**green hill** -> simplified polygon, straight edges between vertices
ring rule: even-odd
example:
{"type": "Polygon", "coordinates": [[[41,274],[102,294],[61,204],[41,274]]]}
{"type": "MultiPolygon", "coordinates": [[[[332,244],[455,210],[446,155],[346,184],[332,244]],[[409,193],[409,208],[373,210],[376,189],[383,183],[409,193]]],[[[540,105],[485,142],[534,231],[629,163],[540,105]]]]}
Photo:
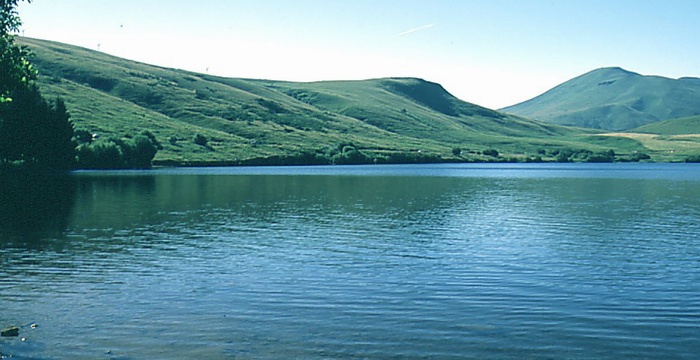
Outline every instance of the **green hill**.
{"type": "Polygon", "coordinates": [[[496,161],[542,157],[552,159],[559,149],[586,149],[596,152],[612,149],[619,154],[647,151],[637,140],[613,136],[597,136],[595,131],[553,125],[484,108],[455,98],[438,84],[415,78],[392,78],[357,81],[332,81],[301,83],[266,80],[225,78],[144,64],[69,45],[36,39],[20,38],[19,42],[29,47],[34,53],[32,61],[40,71],[39,82],[42,94],[64,98],[77,129],[87,130],[100,136],[129,137],[146,130],[154,134],[162,146],[155,159],[155,164],[191,165],[301,163],[322,163],[335,156],[343,155],[357,162],[458,161],[496,161]],[[496,149],[501,156],[484,155],[482,151],[496,149]],[[208,141],[197,144],[193,140],[198,134],[208,141]]]}
{"type": "Polygon", "coordinates": [[[502,109],[501,111],[556,124],[576,126],[617,131],[627,130],[662,120],[700,115],[700,78],[690,78],[672,79],[656,76],[645,76],[618,68],[602,68],[582,75],[564,83],[528,101],[502,109]]]}
{"type": "Polygon", "coordinates": [[[642,126],[630,131],[631,132],[666,135],[695,135],[700,136],[700,116],[694,116],[690,117],[682,118],[661,121],[642,126]]]}

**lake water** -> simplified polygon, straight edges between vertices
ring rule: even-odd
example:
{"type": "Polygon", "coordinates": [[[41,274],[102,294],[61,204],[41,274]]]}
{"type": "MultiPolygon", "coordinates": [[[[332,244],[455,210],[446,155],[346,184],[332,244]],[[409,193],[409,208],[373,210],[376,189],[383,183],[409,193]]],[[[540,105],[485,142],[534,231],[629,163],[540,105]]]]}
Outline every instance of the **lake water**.
{"type": "Polygon", "coordinates": [[[0,209],[0,327],[20,325],[20,337],[0,337],[0,354],[16,359],[633,359],[697,359],[700,353],[700,166],[689,164],[514,164],[505,165],[439,165],[166,169],[143,172],[80,172],[67,179],[4,180],[0,209]]]}

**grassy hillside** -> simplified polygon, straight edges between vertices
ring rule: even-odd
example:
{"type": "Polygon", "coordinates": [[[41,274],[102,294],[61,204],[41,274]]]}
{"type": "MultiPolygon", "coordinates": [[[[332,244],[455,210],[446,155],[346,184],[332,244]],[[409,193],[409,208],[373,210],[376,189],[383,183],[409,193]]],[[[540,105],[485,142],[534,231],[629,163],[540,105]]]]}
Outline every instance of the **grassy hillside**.
{"type": "Polygon", "coordinates": [[[700,135],[696,134],[688,135],[662,135],[642,133],[625,132],[627,133],[612,133],[602,135],[617,138],[625,138],[639,142],[652,153],[656,153],[657,157],[669,161],[684,161],[690,158],[698,158],[700,155],[700,135]]]}
{"type": "Polygon", "coordinates": [[[624,137],[638,141],[647,148],[659,154],[664,154],[667,159],[672,159],[690,161],[696,162],[700,161],[700,125],[700,115],[691,117],[660,121],[637,128],[624,133],[613,133],[608,135],[618,137],[624,137]]]}
{"type": "Polygon", "coordinates": [[[619,154],[648,151],[639,141],[624,137],[598,136],[596,131],[558,126],[498,112],[459,100],[434,83],[415,78],[393,78],[356,81],[338,81],[303,83],[262,80],[224,78],[148,65],[65,44],[33,39],[21,38],[20,43],[28,45],[35,55],[32,60],[40,72],[39,84],[44,94],[64,98],[77,129],[84,129],[102,136],[128,137],[145,130],[152,132],[163,146],[156,156],[156,164],[216,164],[312,163],[326,160],[335,154],[356,156],[358,150],[368,161],[383,162],[424,161],[495,161],[541,157],[552,160],[559,149],[587,149],[595,152],[613,149],[619,154]],[[196,134],[204,136],[208,143],[198,145],[193,140],[196,134]],[[499,156],[484,155],[483,150],[498,150],[499,156]]]}
{"type": "Polygon", "coordinates": [[[671,79],[657,76],[645,76],[617,68],[602,68],[585,74],[564,83],[535,98],[519,104],[502,109],[504,112],[536,119],[550,123],[618,131],[628,130],[662,120],[700,115],[700,79],[692,78],[671,79]]]}
{"type": "Polygon", "coordinates": [[[700,136],[700,116],[693,116],[691,117],[667,120],[666,120],[650,124],[631,130],[630,132],[666,135],[693,135],[700,136]]]}

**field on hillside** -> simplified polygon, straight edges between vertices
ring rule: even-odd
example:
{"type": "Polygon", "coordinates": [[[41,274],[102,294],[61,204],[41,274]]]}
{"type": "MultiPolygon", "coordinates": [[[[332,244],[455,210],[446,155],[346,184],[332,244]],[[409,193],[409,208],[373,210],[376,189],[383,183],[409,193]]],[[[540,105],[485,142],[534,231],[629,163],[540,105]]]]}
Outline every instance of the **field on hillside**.
{"type": "Polygon", "coordinates": [[[700,134],[667,135],[636,133],[609,133],[601,135],[610,137],[631,139],[640,143],[652,153],[656,154],[657,158],[666,161],[683,161],[688,158],[700,155],[700,134]]]}
{"type": "Polygon", "coordinates": [[[647,133],[651,134],[670,135],[695,135],[700,134],[700,116],[695,116],[691,117],[681,118],[661,121],[647,125],[632,130],[629,132],[647,133]]]}

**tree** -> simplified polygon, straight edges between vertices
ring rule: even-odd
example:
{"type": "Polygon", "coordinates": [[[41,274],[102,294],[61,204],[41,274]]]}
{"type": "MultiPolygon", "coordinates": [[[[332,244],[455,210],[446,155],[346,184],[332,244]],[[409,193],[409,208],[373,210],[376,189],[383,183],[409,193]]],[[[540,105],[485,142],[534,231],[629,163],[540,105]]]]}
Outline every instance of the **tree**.
{"type": "Polygon", "coordinates": [[[497,157],[499,156],[499,152],[497,150],[493,149],[486,149],[488,150],[483,150],[482,153],[484,155],[493,157],[497,157]]]}
{"type": "Polygon", "coordinates": [[[570,160],[569,156],[566,155],[568,154],[562,151],[556,154],[555,161],[559,163],[563,163],[570,162],[570,160]]]}
{"type": "Polygon", "coordinates": [[[686,156],[685,162],[688,163],[700,163],[700,155],[695,155],[687,157],[686,156]]]}
{"type": "Polygon", "coordinates": [[[22,0],[0,0],[0,164],[15,163],[27,166],[59,170],[68,170],[74,166],[75,154],[75,145],[72,140],[73,134],[73,125],[63,100],[57,99],[52,103],[47,102],[41,95],[37,87],[32,83],[37,73],[28,60],[30,53],[27,48],[15,45],[12,33],[18,31],[21,22],[16,11],[17,3],[22,0]]]}
{"type": "Polygon", "coordinates": [[[139,169],[150,169],[152,166],[152,161],[158,151],[157,146],[154,142],[155,138],[152,139],[145,135],[137,135],[132,139],[125,143],[123,147],[127,167],[139,169]]]}
{"type": "Polygon", "coordinates": [[[208,142],[208,140],[204,135],[197,133],[193,139],[193,142],[198,145],[203,146],[207,146],[208,142]]]}
{"type": "Polygon", "coordinates": [[[30,81],[36,77],[36,71],[28,61],[29,53],[26,47],[15,46],[13,33],[19,30],[21,22],[16,10],[18,0],[0,0],[0,102],[4,102],[11,101],[10,92],[16,88],[29,85],[30,81]]]}
{"type": "MultiPolygon", "coordinates": [[[[4,37],[10,34],[10,33],[18,31],[21,24],[21,21],[17,13],[16,8],[19,0],[0,0],[0,36],[4,37]]],[[[31,3],[31,0],[27,0],[28,3],[31,3]]]]}
{"type": "Polygon", "coordinates": [[[75,152],[75,145],[72,140],[73,134],[73,125],[64,103],[60,98],[53,103],[47,102],[41,95],[37,87],[32,85],[25,87],[20,87],[10,92],[13,100],[0,104],[0,162],[10,163],[16,163],[60,170],[69,170],[74,166],[75,152]]]}
{"type": "Polygon", "coordinates": [[[152,161],[157,152],[157,147],[153,140],[145,135],[137,135],[132,138],[102,138],[88,143],[84,143],[78,146],[77,153],[77,166],[82,169],[150,169],[152,166],[152,161]]]}

